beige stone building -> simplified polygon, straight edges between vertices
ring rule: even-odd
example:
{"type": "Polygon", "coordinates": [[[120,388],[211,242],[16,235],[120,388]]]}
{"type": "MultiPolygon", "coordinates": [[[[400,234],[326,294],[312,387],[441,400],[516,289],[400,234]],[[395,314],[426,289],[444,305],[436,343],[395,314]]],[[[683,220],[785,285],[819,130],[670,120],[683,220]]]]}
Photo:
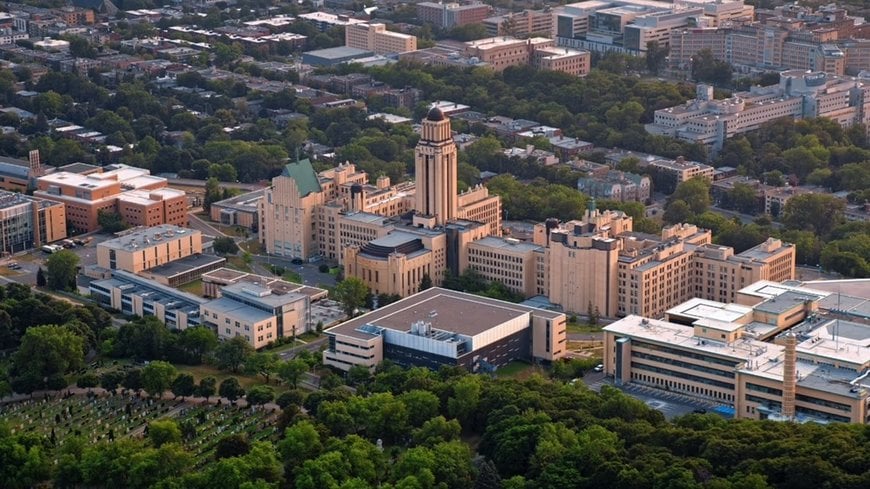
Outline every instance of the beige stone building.
{"type": "Polygon", "coordinates": [[[444,365],[459,366],[473,372],[492,372],[514,360],[521,360],[549,363],[564,356],[567,349],[566,318],[563,314],[435,287],[421,292],[348,321],[326,331],[329,346],[323,353],[323,364],[346,371],[357,365],[372,369],[385,360],[409,367],[418,366],[436,369],[444,365]]]}
{"type": "Polygon", "coordinates": [[[160,225],[131,232],[120,237],[102,242],[97,247],[97,265],[108,270],[121,270],[133,273],[137,273],[186,257],[202,253],[202,235],[200,231],[178,227],[173,225],[160,225]]]}
{"type": "Polygon", "coordinates": [[[505,36],[482,39],[466,43],[465,55],[470,58],[476,58],[485,63],[491,68],[497,71],[501,71],[512,66],[531,66],[537,69],[542,69],[567,73],[576,76],[583,76],[589,73],[591,58],[591,52],[556,46],[552,39],[537,37],[526,39],[520,39],[505,36]]]}
{"type": "Polygon", "coordinates": [[[361,24],[350,24],[345,27],[346,43],[347,47],[369,51],[379,54],[403,53],[416,50],[417,40],[415,36],[386,30],[386,25],[378,23],[363,23],[361,24]]]}
{"type": "MultiPolygon", "coordinates": [[[[870,358],[866,344],[870,329],[864,320],[853,316],[846,318],[835,310],[840,298],[826,292],[763,281],[753,285],[745,297],[765,296],[748,306],[693,300],[667,311],[667,321],[632,315],[605,327],[604,367],[617,385],[637,384],[689,396],[739,418],[867,424],[870,420],[870,388],[865,380],[870,358]]],[[[863,301],[867,298],[846,297],[846,302],[863,301]]]]}

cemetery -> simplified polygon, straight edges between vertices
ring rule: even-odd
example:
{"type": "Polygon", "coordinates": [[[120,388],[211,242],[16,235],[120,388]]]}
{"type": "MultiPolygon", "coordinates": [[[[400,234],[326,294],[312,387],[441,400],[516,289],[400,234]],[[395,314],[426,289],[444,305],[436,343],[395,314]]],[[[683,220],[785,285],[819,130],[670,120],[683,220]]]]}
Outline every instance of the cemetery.
{"type": "Polygon", "coordinates": [[[43,437],[56,446],[69,436],[83,436],[87,442],[94,444],[126,437],[142,438],[147,436],[148,424],[154,420],[173,419],[178,425],[182,435],[182,445],[195,456],[197,466],[202,466],[213,460],[215,446],[222,437],[235,434],[246,434],[250,441],[276,441],[279,435],[275,421],[279,413],[267,407],[240,407],[224,402],[214,404],[203,401],[160,399],[141,397],[130,391],[116,391],[106,395],[47,395],[0,406],[0,416],[13,434],[32,434],[43,437]]]}

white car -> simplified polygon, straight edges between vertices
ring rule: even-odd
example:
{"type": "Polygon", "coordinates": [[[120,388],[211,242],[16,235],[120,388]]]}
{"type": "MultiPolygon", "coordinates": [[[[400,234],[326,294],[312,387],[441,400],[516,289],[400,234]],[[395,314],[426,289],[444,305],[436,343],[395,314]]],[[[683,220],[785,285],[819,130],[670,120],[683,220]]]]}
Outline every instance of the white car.
{"type": "Polygon", "coordinates": [[[601,372],[605,369],[604,368],[603,364],[599,364],[594,367],[594,372],[601,372]]]}

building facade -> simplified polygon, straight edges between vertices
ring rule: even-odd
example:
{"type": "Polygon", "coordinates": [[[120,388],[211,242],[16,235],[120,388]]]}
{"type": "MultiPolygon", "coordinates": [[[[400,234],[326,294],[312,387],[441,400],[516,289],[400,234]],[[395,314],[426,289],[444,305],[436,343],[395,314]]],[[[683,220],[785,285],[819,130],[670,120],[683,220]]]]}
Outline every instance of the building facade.
{"type": "Polygon", "coordinates": [[[330,346],[323,352],[323,364],[347,371],[353,366],[361,366],[372,369],[385,360],[406,366],[420,366],[436,369],[443,365],[459,366],[473,372],[491,372],[511,361],[518,359],[549,363],[564,356],[566,352],[566,316],[562,314],[444,289],[431,288],[348,321],[326,331],[330,346]]]}
{"type": "Polygon", "coordinates": [[[728,99],[714,101],[711,87],[699,84],[697,98],[679,106],[656,110],[653,123],[646,125],[646,130],[652,134],[669,136],[688,141],[710,145],[715,150],[721,149],[726,139],[735,135],[758,129],[762,124],[782,117],[797,118],[827,117],[846,127],[870,122],[870,82],[860,78],[830,76],[823,72],[812,72],[792,70],[780,73],[780,84],[766,87],[754,87],[748,92],[741,92],[728,99]]]}
{"type": "Polygon", "coordinates": [[[117,213],[131,225],[144,225],[171,224],[183,226],[187,224],[187,201],[184,192],[166,188],[168,181],[164,178],[150,175],[148,170],[121,165],[109,165],[106,169],[86,174],[59,171],[38,178],[35,196],[65,204],[68,226],[79,232],[90,232],[99,229],[98,215],[101,211],[117,213]]]}
{"type": "Polygon", "coordinates": [[[762,281],[762,289],[776,289],[775,295],[749,307],[692,301],[670,311],[666,321],[632,315],[605,327],[604,363],[606,372],[618,386],[631,383],[678,393],[721,406],[739,418],[828,422],[847,422],[863,424],[870,422],[870,387],[863,380],[870,365],[870,355],[866,347],[866,338],[870,337],[870,325],[846,319],[835,310],[826,309],[832,305],[830,294],[809,289],[782,286],[762,281]],[[846,335],[836,335],[839,328],[851,331],[846,335]]]}
{"type": "Polygon", "coordinates": [[[386,29],[386,25],[378,23],[364,24],[350,24],[345,27],[346,41],[345,46],[352,48],[374,52],[376,54],[382,54],[401,53],[416,50],[417,41],[416,36],[389,31],[386,29]]]}
{"type": "Polygon", "coordinates": [[[420,23],[429,23],[441,29],[451,29],[455,27],[470,24],[482,23],[489,15],[491,11],[491,7],[483,3],[473,3],[462,5],[457,3],[420,2],[416,4],[417,10],[417,17],[420,23]]]}
{"type": "Polygon", "coordinates": [[[4,254],[13,254],[66,238],[67,234],[67,228],[64,205],[53,201],[28,196],[19,193],[0,191],[0,251],[4,254]]]}
{"type": "Polygon", "coordinates": [[[531,66],[536,69],[558,71],[577,76],[585,76],[590,71],[591,53],[563,47],[556,47],[553,40],[540,37],[535,37],[527,39],[520,39],[508,36],[502,36],[477,40],[466,43],[465,56],[471,59],[477,59],[496,71],[501,71],[512,66],[531,66]]]}
{"type": "Polygon", "coordinates": [[[97,266],[111,270],[121,270],[132,273],[138,273],[189,256],[202,253],[202,233],[197,230],[187,229],[172,225],[161,225],[143,229],[135,230],[117,238],[100,243],[97,247],[97,266]]]}

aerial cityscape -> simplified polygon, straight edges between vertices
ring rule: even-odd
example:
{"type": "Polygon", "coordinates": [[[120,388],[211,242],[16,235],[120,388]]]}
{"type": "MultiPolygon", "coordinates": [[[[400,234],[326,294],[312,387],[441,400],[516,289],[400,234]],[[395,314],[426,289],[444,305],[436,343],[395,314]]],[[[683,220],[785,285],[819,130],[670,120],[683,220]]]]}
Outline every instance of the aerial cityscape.
{"type": "Polygon", "coordinates": [[[567,488],[864,489],[870,486],[870,121],[870,4],[865,0],[448,0],[19,0],[0,3],[0,488],[525,489],[567,488]]]}

